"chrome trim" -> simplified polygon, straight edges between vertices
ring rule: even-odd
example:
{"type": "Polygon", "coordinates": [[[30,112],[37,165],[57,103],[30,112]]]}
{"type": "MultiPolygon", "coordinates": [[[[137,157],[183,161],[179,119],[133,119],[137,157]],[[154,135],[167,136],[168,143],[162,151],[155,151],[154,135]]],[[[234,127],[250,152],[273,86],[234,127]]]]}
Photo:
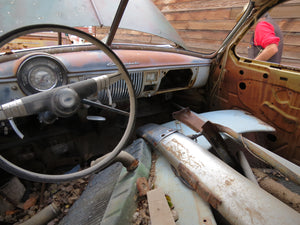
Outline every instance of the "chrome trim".
{"type": "MultiPolygon", "coordinates": [[[[128,95],[127,86],[124,80],[120,80],[115,83],[109,86],[109,90],[110,90],[113,101],[114,102],[123,100],[128,98],[128,95]]],[[[143,72],[142,71],[140,72],[130,72],[129,75],[132,81],[133,87],[135,91],[135,95],[138,97],[139,97],[142,91],[143,76],[143,72]]],[[[105,90],[103,90],[98,93],[98,97],[99,101],[103,103],[107,103],[108,101],[108,97],[105,90]]]]}

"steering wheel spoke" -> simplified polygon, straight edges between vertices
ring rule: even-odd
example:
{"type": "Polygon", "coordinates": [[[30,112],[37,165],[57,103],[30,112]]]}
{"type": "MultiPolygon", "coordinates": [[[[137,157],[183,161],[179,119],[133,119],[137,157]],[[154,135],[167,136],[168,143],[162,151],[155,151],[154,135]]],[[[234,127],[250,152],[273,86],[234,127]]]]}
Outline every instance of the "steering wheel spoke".
{"type": "Polygon", "coordinates": [[[105,89],[106,89],[111,85],[116,82],[122,79],[122,73],[119,72],[103,75],[92,78],[95,82],[96,82],[98,91],[105,89]]]}
{"type": "Polygon", "coordinates": [[[127,118],[130,114],[129,112],[115,108],[114,108],[110,106],[105,105],[98,102],[92,101],[87,99],[84,99],[83,98],[82,103],[95,107],[106,110],[122,115],[127,116],[127,118]]]}

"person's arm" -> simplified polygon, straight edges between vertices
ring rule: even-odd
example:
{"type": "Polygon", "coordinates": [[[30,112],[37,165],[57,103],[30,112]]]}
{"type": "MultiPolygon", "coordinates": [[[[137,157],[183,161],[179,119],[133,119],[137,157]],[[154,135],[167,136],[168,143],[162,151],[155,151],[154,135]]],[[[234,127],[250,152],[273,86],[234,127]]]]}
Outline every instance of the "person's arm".
{"type": "Polygon", "coordinates": [[[261,53],[254,59],[257,60],[266,61],[268,60],[274,55],[278,52],[278,48],[277,44],[271,44],[267,46],[266,45],[266,49],[265,47],[261,53]]]}

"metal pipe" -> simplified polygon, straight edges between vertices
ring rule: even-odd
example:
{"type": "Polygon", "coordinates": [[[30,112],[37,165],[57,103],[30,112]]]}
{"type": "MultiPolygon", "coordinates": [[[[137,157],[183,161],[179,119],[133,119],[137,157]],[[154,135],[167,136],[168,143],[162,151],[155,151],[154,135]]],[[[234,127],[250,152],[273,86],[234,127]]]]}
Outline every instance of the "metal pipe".
{"type": "Polygon", "coordinates": [[[258,185],[258,183],[255,177],[255,175],[254,175],[245,155],[242,151],[239,151],[237,152],[239,161],[244,173],[247,178],[251,180],[251,181],[257,185],[258,185]]]}
{"type": "MultiPolygon", "coordinates": [[[[242,144],[251,154],[277,169],[293,181],[298,184],[300,184],[300,167],[279,156],[264,148],[245,138],[240,134],[229,128],[219,124],[214,123],[212,127],[219,132],[223,132],[231,137],[236,141],[242,144]]],[[[173,112],[173,117],[178,120],[182,122],[188,126],[192,129],[197,132],[205,132],[204,126],[210,121],[205,121],[201,119],[196,115],[188,109],[182,109],[174,114],[173,112]]],[[[209,140],[212,134],[204,136],[209,140]]],[[[213,145],[214,140],[209,142],[213,145]]],[[[223,160],[225,159],[221,157],[223,160]]]]}
{"type": "Polygon", "coordinates": [[[253,142],[244,137],[240,134],[227,127],[223,126],[219,124],[215,124],[218,128],[220,132],[223,132],[227,134],[231,137],[232,137],[240,143],[252,154],[256,157],[263,160],[263,161],[277,169],[291,180],[300,185],[300,167],[277,155],[272,152],[253,142]]]}
{"type": "Polygon", "coordinates": [[[46,224],[57,216],[60,212],[60,208],[54,203],[53,203],[49,205],[32,217],[20,225],[42,225],[46,224]]]}
{"type": "Polygon", "coordinates": [[[123,15],[129,0],[121,0],[121,1],[118,8],[112,24],[108,36],[106,43],[109,46],[111,46],[113,40],[115,35],[118,28],[123,15]]]}
{"type": "Polygon", "coordinates": [[[60,32],[57,33],[58,37],[58,45],[62,45],[62,33],[60,32]]]}
{"type": "Polygon", "coordinates": [[[300,213],[300,195],[294,192],[293,192],[282,184],[276,181],[262,170],[257,169],[253,169],[253,171],[257,177],[258,179],[259,184],[262,188],[270,193],[288,205],[293,208],[299,213],[300,213]]]}
{"type": "Polygon", "coordinates": [[[151,123],[139,129],[138,134],[147,140],[154,147],[162,153],[170,163],[176,168],[178,172],[194,189],[202,198],[208,202],[226,218],[233,225],[255,224],[268,225],[279,224],[283,225],[298,224],[300,220],[300,214],[295,211],[273,196],[259,187],[226,164],[208,151],[200,147],[198,144],[181,134],[151,123]]]}
{"type": "MultiPolygon", "coordinates": [[[[110,165],[116,162],[121,162],[124,167],[126,167],[127,171],[132,171],[136,169],[139,163],[139,161],[132,156],[132,155],[127,152],[123,151],[121,151],[113,160],[110,165]]],[[[96,164],[108,156],[110,153],[107,154],[91,162],[91,166],[95,165],[96,164]]]]}

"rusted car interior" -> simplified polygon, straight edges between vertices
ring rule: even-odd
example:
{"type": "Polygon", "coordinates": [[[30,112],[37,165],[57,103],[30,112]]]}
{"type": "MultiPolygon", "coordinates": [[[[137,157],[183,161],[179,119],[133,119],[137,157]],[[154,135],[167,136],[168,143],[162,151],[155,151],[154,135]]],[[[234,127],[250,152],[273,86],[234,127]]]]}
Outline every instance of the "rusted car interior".
{"type": "MultiPolygon", "coordinates": [[[[68,0],[39,3],[29,0],[8,2],[1,0],[0,54],[0,160],[1,174],[0,207],[3,224],[144,224],[299,224],[300,218],[300,143],[299,112],[300,70],[299,61],[293,61],[293,65],[271,63],[248,58],[243,52],[243,42],[260,17],[273,8],[284,4],[299,5],[298,1],[252,0],[247,3],[230,32],[215,51],[203,53],[187,47],[176,31],[151,1],[74,0],[71,5],[68,0]],[[45,188],[51,184],[65,183],[86,180],[85,190],[69,210],[71,204],[55,199],[55,193],[49,192],[53,198],[36,197],[32,207],[42,202],[48,205],[43,210],[35,208],[34,215],[24,217],[24,202],[30,198],[30,187],[39,184],[41,188],[38,192],[44,197],[45,188]],[[115,38],[118,34],[124,34],[126,30],[141,38],[144,33],[159,43],[147,44],[115,38]],[[86,32],[89,28],[99,30],[102,39],[90,32],[86,32]],[[272,188],[265,187],[263,183],[267,179],[272,179],[272,188]],[[18,189],[18,194],[11,193],[10,189],[18,189]],[[278,188],[285,194],[275,193],[278,188]],[[18,184],[11,182],[17,178],[18,184]]],[[[298,35],[297,27],[291,34],[298,35]]]]}

